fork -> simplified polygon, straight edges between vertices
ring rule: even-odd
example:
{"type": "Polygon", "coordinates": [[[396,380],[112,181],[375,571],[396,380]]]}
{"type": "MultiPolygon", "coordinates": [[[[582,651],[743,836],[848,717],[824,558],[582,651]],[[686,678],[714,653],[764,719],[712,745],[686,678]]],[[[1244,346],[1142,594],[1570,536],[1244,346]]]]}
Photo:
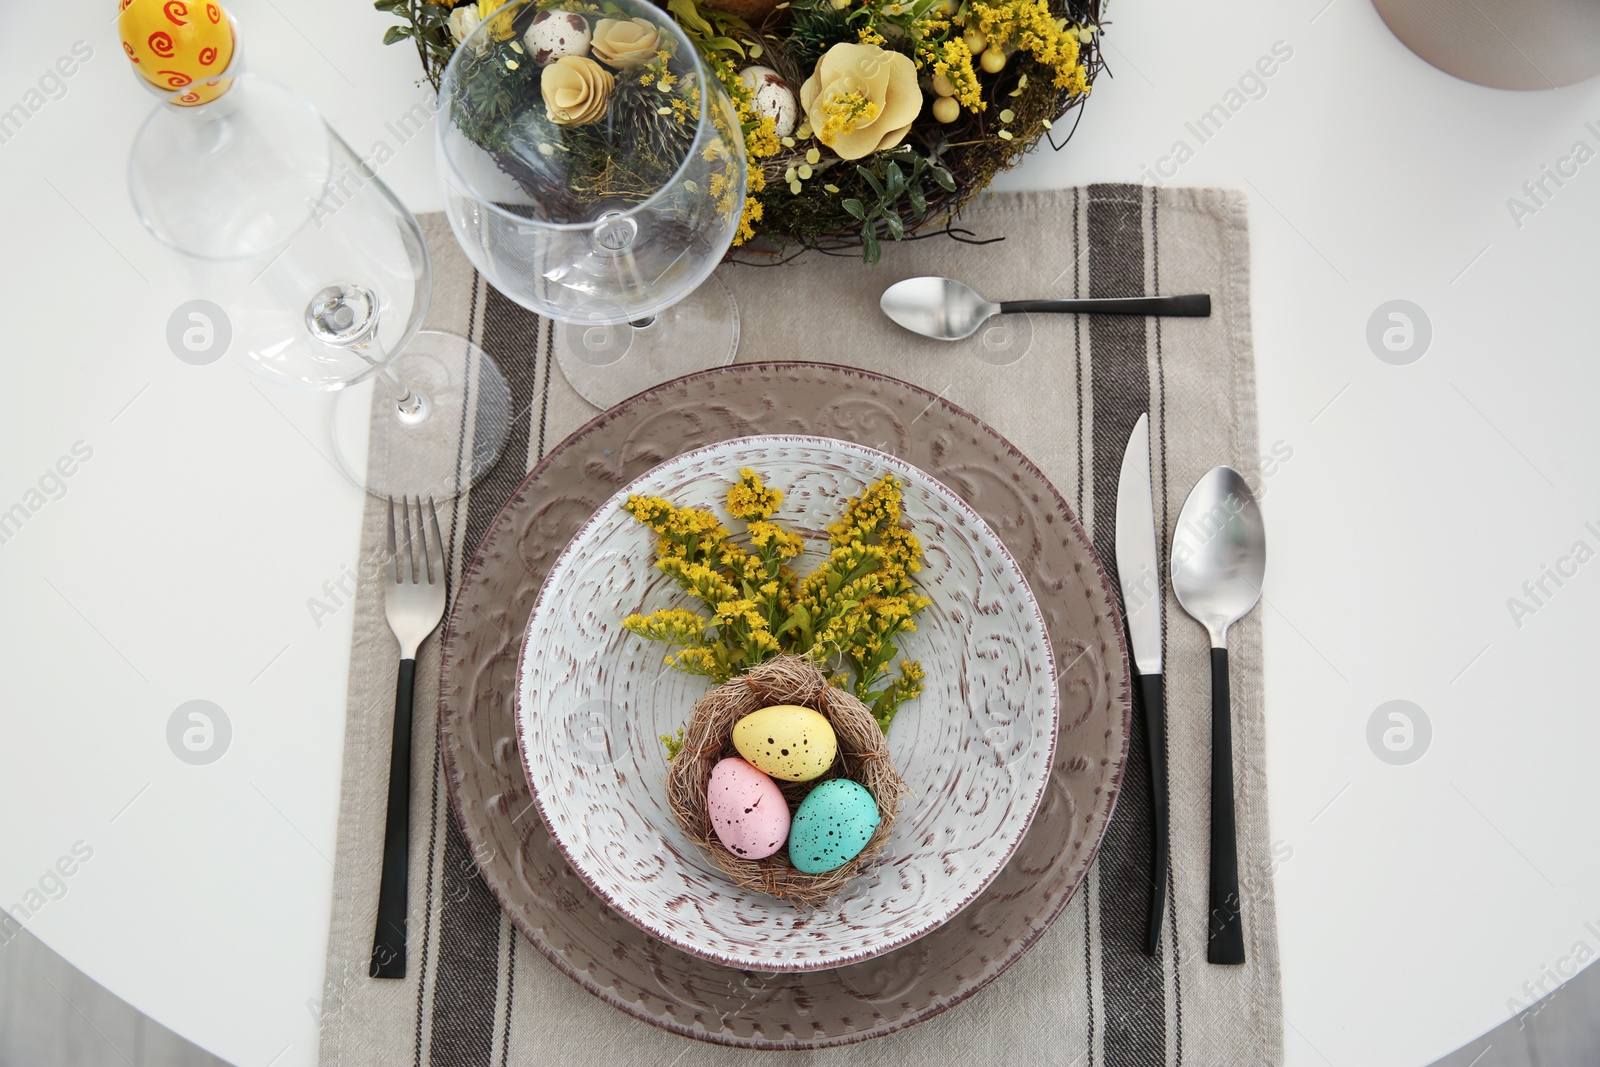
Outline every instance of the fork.
{"type": "Polygon", "coordinates": [[[444,549],[434,502],[430,495],[427,505],[432,541],[424,529],[422,499],[415,498],[416,531],[413,539],[411,497],[399,500],[404,553],[397,549],[396,500],[390,496],[388,521],[389,581],[385,594],[385,615],[401,649],[396,692],[384,847],[376,926],[369,976],[373,978],[404,978],[406,973],[406,933],[408,886],[408,854],[413,690],[418,646],[439,626],[447,601],[444,549]]]}

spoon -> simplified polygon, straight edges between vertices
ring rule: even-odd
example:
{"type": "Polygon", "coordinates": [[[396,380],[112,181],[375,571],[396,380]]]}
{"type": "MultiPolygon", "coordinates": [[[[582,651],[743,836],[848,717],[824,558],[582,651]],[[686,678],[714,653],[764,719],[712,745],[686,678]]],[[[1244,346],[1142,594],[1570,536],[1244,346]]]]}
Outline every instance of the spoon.
{"type": "Polygon", "coordinates": [[[1216,965],[1245,963],[1234,808],[1230,697],[1226,629],[1251,611],[1259,599],[1266,554],[1264,525],[1257,501],[1241,474],[1230,467],[1220,465],[1203,475],[1185,500],[1174,535],[1171,559],[1171,583],[1176,598],[1186,612],[1205,626],[1211,639],[1212,695],[1211,835],[1208,961],[1216,965]]]}
{"type": "Polygon", "coordinates": [[[906,279],[886,288],[879,304],[886,315],[905,329],[935,339],[954,341],[969,337],[995,314],[1039,312],[1206,317],[1210,316],[1210,295],[1204,294],[1173,296],[1073,299],[990,302],[965,284],[944,277],[926,276],[906,279]]]}

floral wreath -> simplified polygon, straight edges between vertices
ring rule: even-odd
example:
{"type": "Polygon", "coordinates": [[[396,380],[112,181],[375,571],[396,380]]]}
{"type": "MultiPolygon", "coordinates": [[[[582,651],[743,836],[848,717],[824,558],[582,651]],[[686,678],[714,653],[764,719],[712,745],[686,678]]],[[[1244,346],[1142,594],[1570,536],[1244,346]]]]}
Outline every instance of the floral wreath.
{"type": "MultiPolygon", "coordinates": [[[[733,100],[750,175],[733,245],[775,253],[797,247],[832,252],[857,248],[869,263],[879,259],[883,240],[905,240],[923,231],[971,241],[974,235],[953,225],[964,203],[1045,139],[1057,150],[1056,125],[1087,98],[1099,69],[1100,0],[668,0],[664,5],[733,100]]],[[[570,128],[600,121],[610,108],[626,109],[621,118],[668,146],[699,101],[690,92],[655,98],[643,90],[668,91],[681,76],[652,25],[600,0],[534,0],[531,20],[496,14],[505,0],[376,0],[374,7],[402,19],[385,34],[385,43],[413,40],[427,79],[435,88],[457,47],[486,19],[495,20],[488,35],[510,71],[530,62],[544,103],[543,119],[570,128]]]]}

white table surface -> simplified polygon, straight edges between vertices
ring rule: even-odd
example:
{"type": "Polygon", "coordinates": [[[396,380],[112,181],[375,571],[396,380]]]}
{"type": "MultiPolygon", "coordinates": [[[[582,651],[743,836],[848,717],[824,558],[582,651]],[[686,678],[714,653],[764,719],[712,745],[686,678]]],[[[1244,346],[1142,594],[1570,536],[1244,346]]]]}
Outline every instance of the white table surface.
{"type": "MultiPolygon", "coordinates": [[[[1265,605],[1272,835],[1291,854],[1276,878],[1290,1065],[1423,1064],[1505,1019],[1534,987],[1600,950],[1600,856],[1588,831],[1600,817],[1595,648],[1600,629],[1600,563],[1587,561],[1518,620],[1507,603],[1581,542],[1600,550],[1597,443],[1600,162],[1587,163],[1519,226],[1506,201],[1581,142],[1600,149],[1600,82],[1534,95],[1483,90],[1433,71],[1396,42],[1365,0],[1114,0],[1110,66],[1069,149],[1036,157],[1000,183],[1006,189],[1149,179],[1179,139],[1194,151],[1170,181],[1243,188],[1250,199],[1261,439],[1293,450],[1265,488],[1273,554],[1265,605]],[[1369,716],[1391,698],[1415,701],[1433,724],[1427,755],[1404,767],[1380,762],[1365,740],[1369,716]],[[1369,315],[1396,297],[1425,308],[1434,340],[1420,362],[1382,363],[1365,341],[1369,315]],[[1293,54],[1205,144],[1187,128],[1281,40],[1293,54]]],[[[282,391],[228,360],[199,368],[176,360],[165,343],[166,318],[188,295],[179,265],[139,227],[124,188],[126,148],[151,99],[133,83],[114,34],[112,2],[7,3],[0,40],[0,110],[19,100],[80,39],[94,54],[0,149],[0,294],[5,412],[0,421],[0,511],[12,507],[80,440],[93,455],[1,545],[0,907],[47,891],[28,925],[53,948],[138,1008],[242,1067],[314,1064],[338,793],[350,613],[314,622],[306,602],[356,561],[359,500],[319,454],[323,398],[282,391]],[[180,763],[165,743],[168,716],[192,698],[223,707],[234,731],[225,758],[206,767],[180,763]],[[58,882],[48,874],[78,844],[93,855],[58,882]]],[[[235,0],[253,68],[296,84],[359,151],[368,149],[419,95],[415,54],[379,44],[385,19],[360,0],[235,0]]],[[[380,174],[416,212],[438,209],[429,139],[402,145],[380,174]]]]}

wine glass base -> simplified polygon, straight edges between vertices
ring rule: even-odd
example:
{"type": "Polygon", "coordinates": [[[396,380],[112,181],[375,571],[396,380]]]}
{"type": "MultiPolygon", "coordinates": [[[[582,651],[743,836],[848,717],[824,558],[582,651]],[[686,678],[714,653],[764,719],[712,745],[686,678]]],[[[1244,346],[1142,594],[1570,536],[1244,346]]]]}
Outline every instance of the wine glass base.
{"type": "Polygon", "coordinates": [[[555,353],[564,376],[581,397],[604,410],[639,392],[683,375],[731,364],[737,352],[740,322],[737,305],[729,289],[713,275],[681,301],[657,315],[648,325],[600,325],[575,322],[557,323],[555,353]]]}
{"type": "Polygon", "coordinates": [[[508,438],[513,413],[509,386],[496,363],[483,349],[461,336],[423,329],[385,369],[413,395],[403,403],[382,376],[370,387],[342,390],[336,397],[332,429],[336,455],[348,478],[379,497],[432,497],[436,502],[457,496],[483,477],[500,458],[508,438]]]}

